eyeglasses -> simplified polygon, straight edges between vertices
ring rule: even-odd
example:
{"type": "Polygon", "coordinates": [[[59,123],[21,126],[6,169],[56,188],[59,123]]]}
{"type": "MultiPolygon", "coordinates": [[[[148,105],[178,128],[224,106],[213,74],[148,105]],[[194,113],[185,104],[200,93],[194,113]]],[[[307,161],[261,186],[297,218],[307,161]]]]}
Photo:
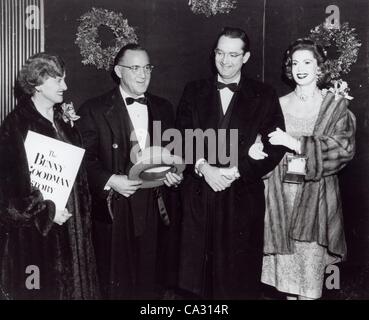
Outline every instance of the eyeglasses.
{"type": "Polygon", "coordinates": [[[118,64],[118,66],[119,66],[130,69],[134,74],[138,74],[140,69],[142,68],[145,73],[150,74],[152,71],[154,67],[153,65],[149,64],[148,64],[144,66],[132,65],[134,66],[127,66],[118,64]]]}
{"type": "Polygon", "coordinates": [[[234,52],[226,53],[218,49],[215,49],[214,51],[216,59],[217,58],[222,59],[227,55],[232,59],[236,59],[238,57],[242,55],[244,55],[244,53],[240,53],[234,52]]]}

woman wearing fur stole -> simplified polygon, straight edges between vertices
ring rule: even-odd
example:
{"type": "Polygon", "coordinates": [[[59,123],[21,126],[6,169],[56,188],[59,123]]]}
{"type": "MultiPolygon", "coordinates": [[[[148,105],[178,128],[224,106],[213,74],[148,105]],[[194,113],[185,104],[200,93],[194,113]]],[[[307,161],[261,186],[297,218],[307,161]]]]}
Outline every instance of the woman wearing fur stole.
{"type": "MultiPolygon", "coordinates": [[[[342,208],[337,173],[353,158],[355,151],[355,137],[356,123],[354,115],[348,110],[349,97],[345,91],[339,92],[332,90],[320,90],[318,86],[323,85],[328,75],[324,68],[325,54],[321,47],[309,39],[299,39],[287,49],[285,65],[286,76],[296,84],[295,90],[280,98],[280,101],[286,124],[286,132],[278,129],[268,135],[270,144],[287,146],[288,152],[282,161],[273,171],[265,182],[266,208],[264,242],[264,255],[261,281],[287,294],[287,299],[317,299],[321,297],[325,270],[327,265],[346,259],[346,245],[343,224],[342,208]]],[[[254,144],[253,150],[260,150],[254,156],[262,161],[264,155],[259,144],[254,144]]]]}

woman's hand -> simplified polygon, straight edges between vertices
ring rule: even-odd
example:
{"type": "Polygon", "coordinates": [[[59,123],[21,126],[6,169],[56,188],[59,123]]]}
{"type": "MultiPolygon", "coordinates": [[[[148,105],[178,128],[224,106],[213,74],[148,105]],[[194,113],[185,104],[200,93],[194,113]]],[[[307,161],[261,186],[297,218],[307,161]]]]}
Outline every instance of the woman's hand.
{"type": "Polygon", "coordinates": [[[263,151],[264,146],[262,142],[261,141],[259,142],[255,142],[250,148],[248,152],[248,154],[252,159],[257,160],[261,160],[269,156],[268,155],[268,154],[264,152],[263,151]]]}
{"type": "Polygon", "coordinates": [[[64,210],[60,210],[56,209],[55,212],[55,216],[53,221],[59,225],[63,225],[72,215],[73,214],[70,214],[66,208],[64,210]]]}
{"type": "Polygon", "coordinates": [[[268,136],[270,138],[269,141],[272,145],[282,145],[298,153],[300,153],[301,145],[300,141],[299,141],[280,129],[281,128],[277,128],[276,131],[269,133],[268,136]]]}

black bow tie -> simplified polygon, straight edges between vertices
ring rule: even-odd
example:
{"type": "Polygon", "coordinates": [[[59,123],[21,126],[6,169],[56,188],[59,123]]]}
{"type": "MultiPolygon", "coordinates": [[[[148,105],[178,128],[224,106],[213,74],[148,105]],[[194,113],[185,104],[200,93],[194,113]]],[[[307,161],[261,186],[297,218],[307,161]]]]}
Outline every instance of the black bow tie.
{"type": "Polygon", "coordinates": [[[127,97],[125,100],[127,105],[133,104],[135,102],[142,104],[147,105],[147,98],[143,97],[136,98],[136,99],[131,97],[127,97]]]}
{"type": "Polygon", "coordinates": [[[217,89],[221,90],[222,89],[227,88],[231,90],[233,92],[237,91],[238,87],[238,84],[236,83],[231,83],[227,84],[220,82],[218,82],[216,83],[217,89]]]}

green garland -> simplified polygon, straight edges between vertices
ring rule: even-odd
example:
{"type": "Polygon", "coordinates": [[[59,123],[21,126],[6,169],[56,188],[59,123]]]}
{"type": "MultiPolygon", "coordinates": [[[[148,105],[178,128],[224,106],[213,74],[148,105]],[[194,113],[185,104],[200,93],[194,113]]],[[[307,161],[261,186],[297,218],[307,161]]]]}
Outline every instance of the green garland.
{"type": "Polygon", "coordinates": [[[326,51],[331,49],[336,50],[335,57],[330,58],[329,53],[325,64],[325,68],[330,76],[330,81],[339,80],[343,74],[346,74],[350,71],[351,65],[357,61],[358,54],[361,43],[355,32],[355,28],[349,28],[348,22],[341,24],[340,28],[332,28],[323,23],[310,30],[309,38],[321,45],[326,51]]]}
{"type": "Polygon", "coordinates": [[[75,43],[79,46],[81,55],[83,56],[82,64],[87,65],[95,65],[99,69],[104,69],[109,70],[113,62],[115,55],[119,52],[120,48],[129,43],[137,43],[138,39],[133,28],[129,26],[126,20],[121,13],[117,13],[99,8],[92,8],[92,10],[81,16],[79,20],[81,22],[78,28],[75,43]],[[114,45],[106,48],[101,48],[101,42],[98,38],[98,28],[103,25],[111,29],[115,37],[115,41],[114,45]]]}
{"type": "Polygon", "coordinates": [[[193,13],[198,14],[205,14],[207,18],[208,17],[212,15],[216,15],[218,13],[228,14],[232,9],[236,8],[236,6],[237,0],[189,0],[189,5],[193,13]]]}

